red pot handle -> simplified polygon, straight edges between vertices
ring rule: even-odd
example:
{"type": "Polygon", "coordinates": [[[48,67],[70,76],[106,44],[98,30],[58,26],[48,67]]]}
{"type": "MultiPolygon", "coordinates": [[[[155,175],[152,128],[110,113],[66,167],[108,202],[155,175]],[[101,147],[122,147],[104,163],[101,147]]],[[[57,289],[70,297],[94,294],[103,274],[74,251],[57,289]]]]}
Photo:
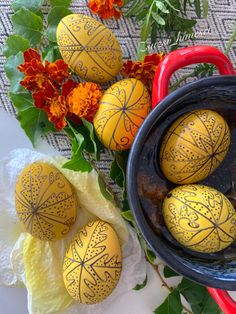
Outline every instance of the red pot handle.
{"type": "Polygon", "coordinates": [[[236,303],[231,297],[228,293],[227,291],[220,290],[208,287],[208,290],[219,306],[225,314],[235,314],[236,312],[236,303]]]}
{"type": "MultiPolygon", "coordinates": [[[[169,81],[171,77],[174,72],[181,68],[192,64],[201,63],[210,63],[215,65],[218,69],[221,75],[235,75],[236,73],[229,59],[221,51],[214,47],[208,46],[194,46],[176,50],[167,55],[163,61],[159,65],[156,71],[154,79],[152,95],[152,109],[163,99],[168,95],[168,89],[169,81]]],[[[210,293],[225,314],[236,314],[236,304],[230,296],[227,291],[211,288],[207,287],[210,293]]]]}
{"type": "Polygon", "coordinates": [[[214,47],[210,46],[194,46],[176,50],[167,55],[163,61],[158,66],[155,74],[154,79],[152,94],[152,109],[163,99],[168,95],[168,87],[170,78],[174,72],[181,68],[192,64],[201,63],[210,63],[215,65],[218,69],[221,75],[235,75],[236,73],[229,59],[221,51],[214,47]]]}

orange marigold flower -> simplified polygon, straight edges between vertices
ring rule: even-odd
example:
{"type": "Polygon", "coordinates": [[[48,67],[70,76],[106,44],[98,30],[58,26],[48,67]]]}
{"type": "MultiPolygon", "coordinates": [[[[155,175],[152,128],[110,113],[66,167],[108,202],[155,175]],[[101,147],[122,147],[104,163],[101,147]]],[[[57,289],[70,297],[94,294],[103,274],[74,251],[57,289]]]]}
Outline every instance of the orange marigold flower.
{"type": "Polygon", "coordinates": [[[122,73],[125,77],[134,78],[141,80],[147,87],[151,90],[155,72],[158,65],[165,57],[165,53],[163,52],[159,54],[157,53],[153,53],[155,54],[145,56],[144,61],[134,61],[128,60],[123,64],[122,73]]]}
{"type": "Polygon", "coordinates": [[[102,93],[101,88],[98,84],[90,82],[85,82],[83,83],[79,83],[76,88],[73,89],[70,93],[67,98],[68,108],[69,106],[69,112],[71,115],[75,115],[80,118],[84,118],[89,121],[92,122],[95,114],[97,112],[100,99],[102,97],[102,93]]]}
{"type": "Polygon", "coordinates": [[[98,14],[101,18],[106,19],[110,19],[108,18],[114,17],[118,20],[121,16],[121,12],[119,8],[120,7],[123,5],[123,1],[121,0],[90,0],[88,4],[89,8],[91,9],[92,13],[98,14]]]}
{"type": "Polygon", "coordinates": [[[22,86],[31,91],[38,90],[36,89],[41,89],[44,83],[49,80],[53,82],[54,84],[59,85],[69,76],[68,65],[62,60],[58,60],[53,63],[46,61],[44,66],[41,60],[41,55],[35,50],[30,48],[24,52],[24,63],[18,66],[19,71],[25,73],[25,78],[20,82],[22,86]]]}
{"type": "Polygon", "coordinates": [[[35,102],[35,106],[40,109],[44,109],[47,112],[49,121],[52,122],[57,130],[60,130],[66,126],[66,122],[65,118],[68,112],[68,109],[66,103],[66,96],[59,93],[55,86],[49,82],[44,82],[43,87],[39,90],[33,93],[33,97],[35,102]]]}
{"type": "Polygon", "coordinates": [[[45,109],[48,114],[49,120],[50,121],[54,124],[56,129],[59,130],[60,130],[66,126],[67,124],[65,119],[68,111],[65,97],[61,95],[56,95],[50,100],[49,107],[48,105],[45,109]]]}
{"type": "Polygon", "coordinates": [[[66,64],[63,60],[59,59],[60,60],[56,60],[54,63],[48,62],[46,59],[45,64],[45,70],[47,74],[48,78],[54,82],[61,84],[69,75],[68,68],[68,64],[66,64]]]}

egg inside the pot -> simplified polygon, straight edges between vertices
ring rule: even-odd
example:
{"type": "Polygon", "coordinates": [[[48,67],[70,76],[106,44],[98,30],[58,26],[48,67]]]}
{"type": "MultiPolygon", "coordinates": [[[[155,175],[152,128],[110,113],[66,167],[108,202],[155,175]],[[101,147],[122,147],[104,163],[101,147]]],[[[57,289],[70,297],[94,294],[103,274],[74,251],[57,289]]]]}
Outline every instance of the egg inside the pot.
{"type": "Polygon", "coordinates": [[[220,192],[210,187],[196,184],[197,185],[183,185],[176,188],[169,192],[163,203],[163,214],[165,223],[172,236],[181,244],[191,250],[204,253],[213,253],[223,250],[235,241],[236,235],[236,213],[234,207],[226,197],[220,192]]]}
{"type": "Polygon", "coordinates": [[[103,95],[100,101],[99,108],[94,119],[94,128],[99,139],[103,144],[106,147],[113,150],[125,150],[130,148],[137,132],[150,110],[151,102],[148,90],[141,81],[133,78],[129,78],[117,82],[110,87],[103,95]]]}
{"type": "Polygon", "coordinates": [[[102,301],[110,295],[118,283],[121,274],[122,266],[122,256],[120,244],[117,235],[111,226],[106,222],[100,220],[96,220],[89,223],[81,229],[71,243],[64,259],[63,270],[63,275],[65,286],[71,297],[83,304],[94,304],[102,301]]]}
{"type": "Polygon", "coordinates": [[[59,239],[69,232],[76,219],[77,213],[77,202],[75,193],[73,188],[69,182],[65,177],[58,169],[51,165],[43,162],[35,162],[25,167],[18,177],[15,188],[15,205],[17,214],[20,221],[28,233],[41,240],[49,241],[59,239]]]}
{"type": "Polygon", "coordinates": [[[177,184],[187,184],[195,183],[204,179],[214,172],[224,159],[228,151],[230,143],[230,130],[227,123],[223,117],[215,111],[202,109],[187,113],[177,119],[167,131],[162,143],[160,151],[160,166],[163,173],[168,180],[177,184]]]}
{"type": "Polygon", "coordinates": [[[101,83],[103,83],[113,79],[119,72],[122,66],[122,50],[113,32],[100,22],[88,16],[81,14],[71,14],[63,18],[58,25],[57,30],[57,42],[59,50],[64,60],[74,72],[87,81],[91,81],[101,83]]]}

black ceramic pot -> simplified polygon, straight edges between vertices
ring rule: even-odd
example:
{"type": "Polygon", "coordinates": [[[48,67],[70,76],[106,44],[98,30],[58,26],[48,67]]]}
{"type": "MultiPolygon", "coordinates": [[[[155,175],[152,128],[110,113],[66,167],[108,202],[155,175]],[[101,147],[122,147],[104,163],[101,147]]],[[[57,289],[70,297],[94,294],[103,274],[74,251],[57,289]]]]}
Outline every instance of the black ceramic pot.
{"type": "MultiPolygon", "coordinates": [[[[167,56],[159,67],[155,76],[153,92],[153,109],[140,128],[130,152],[127,170],[127,187],[129,204],[139,229],[152,250],[175,271],[197,282],[210,287],[228,290],[236,290],[236,244],[225,250],[218,253],[210,254],[195,253],[180,246],[162,226],[160,204],[153,202],[153,193],[143,193],[143,187],[145,184],[145,191],[152,190],[154,184],[171,188],[171,184],[165,181],[159,168],[158,159],[161,142],[168,128],[179,116],[196,109],[209,109],[217,111],[226,119],[231,130],[231,141],[230,150],[221,166],[208,178],[200,183],[216,188],[225,194],[231,187],[232,180],[236,180],[236,77],[232,66],[227,58],[217,48],[200,46],[181,49],[176,51],[167,56]],[[221,74],[232,74],[211,77],[202,79],[184,86],[167,96],[168,83],[172,73],[179,68],[186,65],[199,62],[205,62],[214,63],[218,68],[221,74]],[[176,58],[178,58],[177,65],[172,65],[176,58]]],[[[208,288],[214,297],[220,299],[222,309],[227,313],[236,313],[236,307],[232,301],[230,305],[228,293],[208,288]]]]}

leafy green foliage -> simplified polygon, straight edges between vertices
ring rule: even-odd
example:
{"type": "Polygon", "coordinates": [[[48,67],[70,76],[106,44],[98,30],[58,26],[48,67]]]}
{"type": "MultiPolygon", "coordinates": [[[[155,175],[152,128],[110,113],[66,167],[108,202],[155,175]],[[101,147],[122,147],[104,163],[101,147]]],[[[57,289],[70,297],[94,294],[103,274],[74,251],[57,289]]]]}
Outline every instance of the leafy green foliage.
{"type": "Polygon", "coordinates": [[[147,274],[145,278],[143,282],[144,283],[138,284],[133,288],[133,290],[138,291],[144,288],[145,287],[146,287],[148,279],[147,274]]]}
{"type": "MultiPolygon", "coordinates": [[[[151,37],[151,43],[154,45],[158,36],[157,34],[161,32],[167,33],[172,40],[172,44],[173,43],[177,42],[174,48],[178,48],[178,42],[175,41],[177,37],[179,32],[185,32],[189,33],[193,32],[193,28],[196,24],[196,20],[190,19],[185,18],[188,6],[191,6],[191,2],[186,0],[183,5],[180,0],[146,0],[142,1],[134,0],[129,1],[130,6],[125,15],[129,17],[134,16],[141,27],[140,36],[140,41],[142,44],[142,50],[145,51],[143,47],[144,43],[146,43],[150,35],[151,37]]],[[[208,0],[202,0],[203,8],[201,12],[201,0],[194,0],[196,14],[199,18],[202,14],[205,18],[207,15],[208,9],[208,0]]],[[[143,59],[144,53],[141,52],[140,47],[138,47],[138,58],[143,59]]]]}
{"type": "Polygon", "coordinates": [[[147,260],[152,264],[154,264],[156,260],[156,256],[153,251],[149,248],[145,240],[143,240],[143,237],[142,239],[140,235],[140,241],[141,245],[144,250],[147,260]]]}
{"type": "MultiPolygon", "coordinates": [[[[176,288],[171,288],[173,290],[163,303],[163,304],[156,309],[154,313],[160,314],[163,313],[170,313],[171,309],[175,308],[179,311],[182,306],[181,299],[178,297],[181,295],[184,297],[191,307],[193,314],[222,314],[221,310],[212,298],[209,293],[205,286],[196,283],[183,277],[181,281],[176,288]],[[173,296],[169,297],[174,291],[174,299],[173,296]]],[[[173,277],[175,276],[180,276],[167,266],[164,266],[164,277],[167,278],[173,277]]],[[[173,311],[172,313],[182,313],[182,309],[181,312],[177,312],[173,311]]]]}
{"type": "Polygon", "coordinates": [[[122,211],[121,214],[123,218],[124,218],[128,221],[134,224],[135,222],[133,215],[131,210],[125,210],[127,211],[122,211]]]}
{"type": "Polygon", "coordinates": [[[30,46],[30,42],[26,39],[18,35],[10,35],[7,39],[5,44],[3,48],[3,54],[7,57],[11,57],[9,56],[16,55],[19,51],[23,52],[29,48],[30,46]]]}
{"type": "Polygon", "coordinates": [[[203,3],[203,18],[206,18],[208,14],[209,4],[208,5],[208,0],[204,0],[202,1],[203,3]]]}
{"type": "Polygon", "coordinates": [[[56,36],[56,30],[59,23],[62,18],[72,13],[73,12],[66,7],[64,6],[54,6],[50,11],[48,15],[48,27],[46,33],[46,35],[49,41],[54,42],[56,42],[57,41],[56,36]]]}
{"type": "Polygon", "coordinates": [[[95,133],[93,124],[88,121],[85,119],[81,119],[84,127],[88,130],[89,134],[89,138],[93,145],[93,152],[96,160],[99,160],[100,158],[100,152],[99,152],[97,143],[95,139],[95,133]]]}
{"type": "Polygon", "coordinates": [[[9,93],[10,98],[15,107],[18,111],[22,111],[26,109],[31,108],[33,104],[33,100],[31,95],[29,93],[25,92],[26,93],[20,93],[16,94],[12,93],[9,93]]]}
{"type": "Polygon", "coordinates": [[[126,190],[126,169],[128,157],[128,152],[126,151],[122,151],[124,152],[115,152],[113,161],[111,165],[110,172],[110,176],[116,183],[119,186],[123,189],[123,198],[126,198],[127,193],[126,190]]]}
{"type": "Polygon", "coordinates": [[[205,287],[189,280],[185,278],[183,278],[181,282],[177,287],[178,291],[182,294],[189,303],[191,305],[195,305],[202,302],[204,298],[204,296],[206,292],[207,291],[205,287]]]}
{"type": "Polygon", "coordinates": [[[108,187],[105,182],[102,176],[101,175],[100,173],[98,176],[98,182],[100,189],[101,192],[104,197],[108,200],[112,202],[114,201],[114,196],[113,194],[108,187]]]}
{"type": "Polygon", "coordinates": [[[62,6],[66,7],[70,6],[70,5],[72,1],[73,0],[50,0],[50,3],[52,7],[57,6],[62,6]]]}
{"type": "Polygon", "coordinates": [[[62,59],[62,57],[59,51],[58,46],[54,45],[50,45],[46,47],[45,47],[43,51],[42,56],[43,60],[48,60],[50,62],[54,62],[59,59],[62,59]]]}
{"type": "Polygon", "coordinates": [[[197,66],[196,67],[193,73],[193,76],[200,78],[202,78],[206,76],[212,76],[215,69],[215,66],[211,64],[208,64],[204,63],[206,64],[201,64],[197,66]]]}
{"type": "Polygon", "coordinates": [[[181,282],[177,287],[177,289],[181,295],[185,296],[184,297],[191,306],[192,310],[194,314],[218,314],[222,313],[220,309],[213,299],[212,298],[205,286],[200,285],[185,278],[183,278],[181,282]]]}
{"type": "Polygon", "coordinates": [[[164,269],[163,274],[164,272],[164,277],[167,278],[175,277],[176,276],[180,276],[179,274],[175,272],[170,268],[167,266],[165,266],[164,269]]]}
{"type": "Polygon", "coordinates": [[[23,62],[23,54],[20,52],[15,55],[10,56],[7,60],[4,66],[4,69],[8,79],[9,79],[10,83],[10,91],[14,93],[24,91],[23,87],[20,85],[20,81],[22,80],[24,76],[17,68],[17,66],[23,62]]]}
{"type": "Polygon", "coordinates": [[[46,133],[50,131],[55,131],[54,126],[48,120],[47,114],[42,110],[39,109],[34,106],[32,97],[29,93],[24,93],[18,94],[10,93],[10,98],[15,106],[18,110],[17,117],[22,127],[34,146],[36,145],[36,141],[39,136],[46,133]]]}
{"type": "Polygon", "coordinates": [[[66,168],[71,170],[84,172],[88,172],[92,171],[93,167],[91,165],[84,157],[82,153],[83,147],[82,143],[78,141],[78,137],[72,139],[72,159],[63,165],[63,168],[66,168]]]}
{"type": "Polygon", "coordinates": [[[27,136],[28,136],[32,143],[34,147],[36,146],[36,142],[38,137],[42,134],[48,133],[50,130],[54,131],[53,127],[48,120],[47,114],[43,111],[33,106],[19,112],[17,116],[18,119],[27,136]]]}
{"type": "Polygon", "coordinates": [[[40,43],[42,36],[43,23],[43,19],[39,16],[31,11],[23,7],[22,8],[12,15],[12,23],[13,25],[14,33],[19,35],[29,40],[29,41],[33,47],[40,43]]]}
{"type": "Polygon", "coordinates": [[[72,131],[72,137],[77,135],[78,134],[82,135],[84,139],[83,145],[83,149],[89,154],[91,155],[94,160],[99,160],[101,151],[105,149],[103,147],[100,143],[97,138],[95,134],[93,125],[87,121],[83,121],[84,124],[77,124],[71,121],[70,122],[68,121],[69,126],[72,131]]]}
{"type": "Polygon", "coordinates": [[[198,18],[201,18],[201,5],[200,0],[194,0],[195,10],[198,18]]]}
{"type": "Polygon", "coordinates": [[[36,11],[40,9],[44,2],[44,0],[14,0],[12,4],[12,7],[14,11],[20,10],[23,6],[24,7],[32,11],[36,11]]]}
{"type": "Polygon", "coordinates": [[[180,294],[178,290],[174,289],[168,296],[165,300],[154,312],[156,314],[181,314],[183,309],[182,302],[181,304],[180,294]]]}

